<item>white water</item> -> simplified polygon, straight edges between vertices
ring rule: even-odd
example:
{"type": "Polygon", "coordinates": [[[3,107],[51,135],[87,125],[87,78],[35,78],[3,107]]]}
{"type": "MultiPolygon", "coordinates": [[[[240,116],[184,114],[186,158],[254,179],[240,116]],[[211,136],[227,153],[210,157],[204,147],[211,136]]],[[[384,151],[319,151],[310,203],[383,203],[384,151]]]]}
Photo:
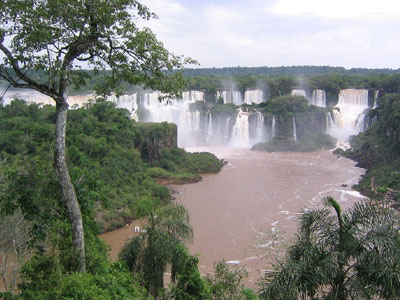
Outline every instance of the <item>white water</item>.
{"type": "Polygon", "coordinates": [[[271,135],[271,141],[274,138],[277,132],[277,130],[276,119],[274,115],[273,115],[272,119],[272,123],[271,128],[272,126],[271,135]]]}
{"type": "Polygon", "coordinates": [[[263,91],[258,89],[254,89],[256,90],[249,90],[245,91],[244,99],[244,103],[249,104],[254,103],[258,104],[263,102],[263,91]]]}
{"type": "Polygon", "coordinates": [[[310,103],[312,105],[318,106],[321,107],[326,107],[326,94],[324,90],[317,89],[313,91],[312,96],[310,103]]]}
{"type": "Polygon", "coordinates": [[[231,103],[239,106],[243,104],[243,100],[240,91],[236,90],[226,90],[224,91],[217,91],[217,95],[216,96],[217,100],[218,100],[220,96],[223,100],[225,105],[226,104],[231,103]]]}
{"type": "Polygon", "coordinates": [[[231,140],[230,142],[230,146],[236,148],[250,148],[251,146],[249,136],[249,113],[239,110],[239,111],[236,118],[236,122],[233,128],[231,140]]]}
{"type": "MultiPolygon", "coordinates": [[[[51,98],[37,91],[29,89],[20,89],[16,90],[11,90],[7,91],[3,98],[3,105],[9,105],[14,99],[18,99],[23,100],[28,104],[32,104],[33,103],[41,105],[55,105],[55,101],[51,98]]],[[[70,108],[82,107],[85,104],[94,99],[94,95],[90,94],[86,94],[88,95],[70,96],[68,97],[68,101],[70,108]]]]}
{"type": "Polygon", "coordinates": [[[377,100],[379,96],[379,92],[380,92],[379,90],[375,90],[374,93],[374,102],[373,109],[377,108],[378,104],[377,105],[377,100]]]}
{"type": "Polygon", "coordinates": [[[294,89],[291,91],[291,95],[294,96],[302,96],[306,98],[307,98],[306,93],[306,91],[302,89],[294,89]]]}
{"type": "Polygon", "coordinates": [[[364,129],[361,126],[361,121],[357,121],[368,107],[368,90],[364,89],[346,89],[340,91],[339,95],[338,104],[334,107],[333,111],[333,115],[334,127],[329,128],[328,133],[336,138],[341,142],[346,142],[351,135],[355,135],[364,129]]]}
{"type": "Polygon", "coordinates": [[[293,121],[292,119],[293,123],[293,139],[297,144],[297,134],[296,123],[294,115],[293,117],[293,121]]]}
{"type": "MultiPolygon", "coordinates": [[[[178,145],[182,147],[209,146],[251,147],[254,143],[265,142],[273,138],[277,131],[277,123],[274,115],[270,125],[265,128],[263,116],[259,112],[253,113],[238,111],[237,115],[229,117],[225,115],[212,115],[210,110],[205,105],[201,105],[205,98],[204,91],[189,91],[183,92],[182,99],[172,99],[169,104],[165,101],[160,102],[159,98],[162,94],[158,91],[145,93],[118,96],[110,96],[109,100],[116,103],[117,107],[128,109],[132,117],[142,122],[168,122],[175,123],[178,128],[178,145]]],[[[357,134],[365,128],[363,111],[368,107],[368,90],[349,89],[340,91],[338,103],[334,108],[333,114],[326,114],[327,133],[335,137],[340,141],[346,141],[350,135],[357,134]]],[[[239,91],[229,90],[217,92],[217,96],[223,97],[225,102],[240,104],[244,102],[249,103],[258,103],[264,100],[262,90],[247,90],[243,100],[239,91]]],[[[18,91],[8,91],[4,100],[4,105],[10,104],[11,99],[17,97],[24,99],[29,103],[54,104],[52,99],[37,92],[28,90],[20,90],[18,91]]],[[[95,97],[91,95],[84,95],[82,96],[73,96],[68,99],[71,108],[80,107],[95,97]]],[[[319,106],[323,106],[327,100],[323,90],[314,90],[311,102],[319,106]]],[[[305,95],[305,91],[300,89],[292,90],[292,94],[305,95]]],[[[297,140],[296,123],[294,119],[293,124],[293,137],[297,140]]],[[[375,92],[375,100],[379,93],[375,92]]]]}
{"type": "Polygon", "coordinates": [[[255,128],[255,132],[254,136],[251,140],[251,144],[253,144],[265,142],[266,138],[266,128],[264,124],[264,117],[261,112],[257,112],[256,115],[256,121],[254,126],[255,128]]]}
{"type": "Polygon", "coordinates": [[[179,129],[178,140],[178,144],[181,144],[185,141],[191,142],[196,138],[192,135],[201,131],[201,117],[199,110],[191,111],[189,106],[197,101],[204,101],[204,93],[201,91],[190,91],[182,93],[182,99],[174,99],[169,102],[167,101],[160,101],[159,97],[163,95],[157,91],[154,92],[144,93],[139,101],[139,107],[142,107],[146,113],[143,116],[139,121],[150,122],[168,122],[176,124],[179,129]]]}
{"type": "Polygon", "coordinates": [[[116,104],[116,107],[126,109],[130,112],[132,118],[138,121],[137,111],[138,107],[137,100],[137,94],[135,93],[133,94],[125,94],[118,97],[114,94],[108,97],[107,100],[112,102],[116,104]]]}

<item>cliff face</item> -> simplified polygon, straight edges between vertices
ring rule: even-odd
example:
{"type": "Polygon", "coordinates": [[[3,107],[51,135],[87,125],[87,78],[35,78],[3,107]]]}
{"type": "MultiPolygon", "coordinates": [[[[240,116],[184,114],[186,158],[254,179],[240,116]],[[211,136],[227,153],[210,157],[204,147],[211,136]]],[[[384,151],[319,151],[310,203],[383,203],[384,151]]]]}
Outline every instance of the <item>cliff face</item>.
{"type": "Polygon", "coordinates": [[[136,123],[136,127],[140,135],[139,152],[140,150],[142,158],[146,161],[151,165],[160,160],[163,149],[168,148],[173,148],[177,147],[177,127],[175,124],[163,122],[164,123],[136,123]]]}

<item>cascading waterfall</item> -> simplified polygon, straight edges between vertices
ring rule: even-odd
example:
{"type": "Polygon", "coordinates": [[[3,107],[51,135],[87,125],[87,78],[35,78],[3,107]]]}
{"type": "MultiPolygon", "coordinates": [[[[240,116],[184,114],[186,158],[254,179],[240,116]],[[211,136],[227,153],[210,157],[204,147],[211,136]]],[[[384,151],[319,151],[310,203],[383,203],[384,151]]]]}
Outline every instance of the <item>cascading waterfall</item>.
{"type": "Polygon", "coordinates": [[[253,122],[251,123],[250,130],[249,135],[250,133],[250,142],[252,145],[255,144],[265,142],[266,138],[266,129],[264,123],[264,117],[262,113],[258,112],[256,112],[253,116],[253,122]]]}
{"type": "Polygon", "coordinates": [[[190,91],[186,91],[182,93],[182,99],[186,99],[192,101],[190,102],[200,101],[204,101],[204,92],[202,91],[198,91],[192,90],[190,91]]]}
{"type": "Polygon", "coordinates": [[[377,108],[378,104],[377,105],[377,100],[379,96],[379,92],[380,92],[379,90],[375,90],[374,93],[374,100],[373,109],[377,108]]]}
{"type": "Polygon", "coordinates": [[[298,143],[297,142],[297,134],[296,123],[294,115],[292,118],[293,126],[293,138],[294,142],[298,143]]]}
{"type": "MultiPolygon", "coordinates": [[[[4,96],[2,105],[4,106],[8,105],[15,99],[19,99],[24,100],[27,104],[50,105],[54,106],[55,102],[52,98],[41,93],[35,90],[27,89],[17,89],[15,90],[8,90],[4,96]]],[[[95,99],[95,96],[91,94],[86,94],[88,95],[69,96],[67,100],[71,109],[81,107],[86,104],[91,100],[95,99]]],[[[0,95],[4,94],[0,91],[0,95]]]]}
{"type": "Polygon", "coordinates": [[[231,117],[228,117],[225,122],[223,134],[225,141],[228,141],[230,138],[230,127],[231,117]]]}
{"type": "Polygon", "coordinates": [[[362,122],[357,120],[362,117],[363,112],[368,108],[368,90],[364,89],[346,89],[340,91],[339,96],[338,102],[335,106],[333,110],[333,118],[335,126],[329,129],[329,134],[335,137],[341,141],[347,141],[350,136],[358,134],[359,132],[363,130],[362,122]]]}
{"type": "Polygon", "coordinates": [[[363,132],[365,128],[365,120],[366,114],[362,113],[357,117],[355,124],[355,128],[357,132],[363,132]]]}
{"type": "Polygon", "coordinates": [[[118,97],[117,98],[115,94],[113,94],[106,99],[111,102],[115,103],[117,108],[122,108],[126,109],[131,113],[131,117],[137,121],[138,121],[137,111],[138,107],[137,100],[137,94],[135,93],[133,94],[128,94],[122,95],[118,97]]]}
{"type": "Polygon", "coordinates": [[[313,91],[312,96],[310,103],[312,105],[318,106],[321,107],[326,107],[326,94],[324,90],[317,89],[313,91]]]}
{"type": "Polygon", "coordinates": [[[328,133],[330,129],[335,127],[334,120],[333,122],[332,114],[329,112],[327,112],[326,115],[326,133],[328,133]]]}
{"type": "Polygon", "coordinates": [[[239,106],[243,104],[243,100],[240,91],[236,90],[226,90],[224,91],[217,91],[217,95],[216,96],[217,100],[221,97],[223,100],[225,105],[226,104],[231,103],[239,106]]]}
{"type": "Polygon", "coordinates": [[[206,117],[206,141],[209,142],[213,132],[212,115],[210,112],[211,111],[208,111],[206,117]]]}
{"type": "Polygon", "coordinates": [[[272,119],[271,130],[271,141],[274,138],[277,132],[277,128],[276,119],[274,115],[273,115],[272,119]]]}
{"type": "Polygon", "coordinates": [[[233,128],[232,135],[230,142],[231,147],[242,148],[248,148],[251,146],[249,138],[249,113],[239,110],[236,118],[236,122],[233,128]]]}
{"type": "Polygon", "coordinates": [[[199,110],[190,111],[190,105],[198,101],[204,101],[204,92],[200,91],[188,91],[182,93],[182,99],[174,99],[169,103],[165,101],[159,101],[159,97],[163,95],[157,91],[154,92],[144,93],[139,101],[139,111],[142,107],[146,112],[140,120],[142,122],[165,122],[175,123],[178,127],[179,134],[178,135],[178,144],[182,144],[183,141],[188,142],[190,144],[195,137],[193,136],[193,132],[201,132],[201,114],[199,110]]]}
{"type": "Polygon", "coordinates": [[[291,95],[294,96],[302,96],[306,98],[307,98],[306,91],[302,89],[294,89],[291,91],[291,95]]]}
{"type": "Polygon", "coordinates": [[[263,102],[263,91],[258,89],[254,89],[256,90],[246,90],[245,92],[244,99],[244,103],[249,104],[253,103],[258,104],[263,102]]]}

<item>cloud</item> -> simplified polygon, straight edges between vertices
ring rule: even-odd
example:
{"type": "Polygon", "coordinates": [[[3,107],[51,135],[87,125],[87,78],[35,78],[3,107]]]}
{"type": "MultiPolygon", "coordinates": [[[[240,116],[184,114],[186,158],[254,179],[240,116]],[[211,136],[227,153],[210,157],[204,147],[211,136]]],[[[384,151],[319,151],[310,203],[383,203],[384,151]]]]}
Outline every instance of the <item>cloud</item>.
{"type": "Polygon", "coordinates": [[[397,51],[400,47],[400,43],[394,38],[400,30],[399,18],[394,16],[400,13],[399,5],[396,1],[382,0],[377,3],[367,0],[362,1],[356,0],[272,0],[268,1],[256,0],[241,1],[237,0],[204,1],[182,0],[147,0],[143,2],[159,14],[160,18],[147,23],[164,43],[166,48],[177,54],[182,54],[195,58],[201,63],[201,67],[247,66],[316,65],[329,65],[349,67],[384,67],[399,68],[400,64],[397,59],[397,51]]]}
{"type": "Polygon", "coordinates": [[[374,18],[378,18],[390,16],[394,17],[400,15],[400,3],[396,0],[382,0],[378,1],[374,0],[323,0],[279,0],[272,8],[268,8],[268,11],[272,13],[288,15],[304,15],[322,17],[344,19],[364,17],[374,18]]]}

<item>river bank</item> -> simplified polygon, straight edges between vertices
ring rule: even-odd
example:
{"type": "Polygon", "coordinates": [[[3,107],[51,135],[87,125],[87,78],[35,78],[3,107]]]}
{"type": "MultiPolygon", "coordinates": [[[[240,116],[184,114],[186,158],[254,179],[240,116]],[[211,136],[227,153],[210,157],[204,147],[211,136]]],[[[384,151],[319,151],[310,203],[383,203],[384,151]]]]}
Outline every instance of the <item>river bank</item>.
{"type": "MultiPolygon", "coordinates": [[[[194,240],[190,248],[191,254],[199,254],[199,269],[202,274],[212,273],[214,262],[222,260],[247,269],[249,274],[246,284],[253,288],[262,270],[270,268],[271,258],[260,257],[268,251],[265,247],[268,243],[265,238],[271,230],[279,230],[289,239],[294,236],[297,227],[296,218],[301,209],[320,205],[323,198],[329,195],[337,199],[344,209],[363,197],[350,187],[357,183],[364,173],[363,169],[355,167],[355,162],[349,159],[337,156],[328,150],[304,153],[282,152],[272,153],[258,152],[242,149],[212,148],[194,148],[187,151],[208,151],[228,161],[224,168],[218,174],[205,174],[200,182],[181,185],[172,185],[171,188],[175,191],[174,198],[188,209],[194,231],[194,240]]],[[[111,256],[114,260],[126,241],[134,235],[135,226],[142,225],[134,223],[117,230],[100,235],[112,247],[111,256]]]]}

